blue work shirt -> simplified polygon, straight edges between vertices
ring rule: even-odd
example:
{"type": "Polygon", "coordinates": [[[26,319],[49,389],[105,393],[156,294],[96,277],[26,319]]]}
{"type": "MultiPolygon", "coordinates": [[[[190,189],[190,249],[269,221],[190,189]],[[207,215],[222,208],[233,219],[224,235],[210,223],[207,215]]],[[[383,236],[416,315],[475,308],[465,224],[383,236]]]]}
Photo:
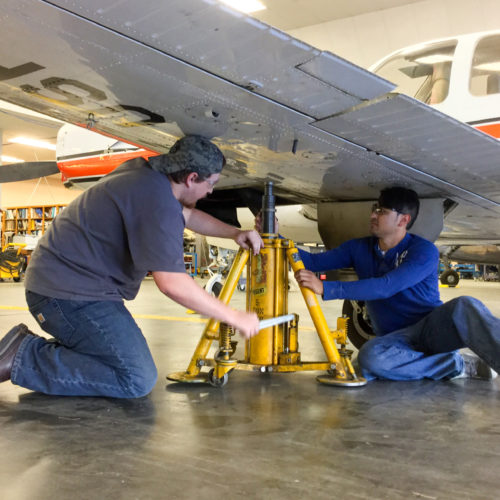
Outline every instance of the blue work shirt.
{"type": "Polygon", "coordinates": [[[345,282],[337,281],[323,281],[324,290],[323,300],[340,299],[361,300],[366,302],[374,333],[378,335],[383,335],[416,323],[442,303],[439,296],[437,273],[439,258],[439,252],[433,243],[421,237],[408,233],[398,245],[383,254],[378,246],[378,237],[369,237],[351,240],[344,243],[337,248],[322,253],[314,254],[300,250],[300,254],[306,269],[316,272],[353,267],[360,281],[345,282]]]}

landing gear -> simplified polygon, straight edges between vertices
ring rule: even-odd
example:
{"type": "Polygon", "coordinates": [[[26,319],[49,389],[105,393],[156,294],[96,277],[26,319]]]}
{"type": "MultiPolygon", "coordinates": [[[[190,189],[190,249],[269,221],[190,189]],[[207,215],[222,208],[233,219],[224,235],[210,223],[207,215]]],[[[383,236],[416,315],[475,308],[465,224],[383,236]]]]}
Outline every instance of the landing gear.
{"type": "Polygon", "coordinates": [[[348,317],[348,338],[356,348],[360,349],[363,344],[375,336],[373,332],[364,301],[345,300],[343,306],[342,315],[348,317]]]}
{"type": "Polygon", "coordinates": [[[441,274],[439,279],[440,279],[441,284],[446,285],[450,287],[455,287],[458,285],[460,278],[459,274],[455,271],[451,269],[448,269],[441,274]]]}
{"type": "Polygon", "coordinates": [[[222,285],[223,286],[221,282],[218,281],[214,283],[212,288],[212,292],[214,295],[214,296],[218,298],[222,289],[222,285]]]}
{"type": "Polygon", "coordinates": [[[209,280],[208,281],[205,286],[205,289],[208,293],[213,295],[218,298],[223,286],[222,283],[222,274],[220,273],[213,273],[209,280]]]}

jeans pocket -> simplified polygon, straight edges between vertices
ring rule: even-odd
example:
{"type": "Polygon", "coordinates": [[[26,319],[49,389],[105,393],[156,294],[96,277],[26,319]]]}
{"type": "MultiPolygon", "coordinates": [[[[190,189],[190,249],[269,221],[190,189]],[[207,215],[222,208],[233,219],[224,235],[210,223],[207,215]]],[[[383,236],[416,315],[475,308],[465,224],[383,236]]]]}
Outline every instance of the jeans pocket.
{"type": "Polygon", "coordinates": [[[42,329],[55,338],[62,344],[68,347],[72,347],[72,337],[76,330],[64,313],[59,300],[57,299],[44,296],[32,292],[26,291],[26,298],[30,312],[42,329]]]}
{"type": "Polygon", "coordinates": [[[46,296],[45,296],[26,290],[25,293],[26,301],[29,308],[30,312],[35,308],[43,307],[46,304],[50,302],[51,298],[46,296]]]}

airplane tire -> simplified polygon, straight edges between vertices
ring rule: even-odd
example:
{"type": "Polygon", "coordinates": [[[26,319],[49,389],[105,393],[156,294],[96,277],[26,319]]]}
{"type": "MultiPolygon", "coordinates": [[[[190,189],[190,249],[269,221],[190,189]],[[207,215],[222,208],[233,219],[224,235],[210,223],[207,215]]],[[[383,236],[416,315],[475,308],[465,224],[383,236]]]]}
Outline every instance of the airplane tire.
{"type": "Polygon", "coordinates": [[[375,336],[372,329],[369,319],[365,319],[363,312],[365,306],[364,301],[355,301],[345,300],[343,304],[342,314],[349,317],[348,324],[348,338],[357,349],[361,349],[362,345],[375,336]]]}
{"type": "Polygon", "coordinates": [[[223,286],[222,283],[218,282],[213,283],[212,292],[213,293],[215,297],[219,297],[221,291],[223,286]]]}
{"type": "Polygon", "coordinates": [[[439,279],[440,279],[441,284],[446,285],[450,287],[454,287],[458,285],[459,281],[460,278],[458,273],[454,270],[448,269],[441,274],[439,279]]]}

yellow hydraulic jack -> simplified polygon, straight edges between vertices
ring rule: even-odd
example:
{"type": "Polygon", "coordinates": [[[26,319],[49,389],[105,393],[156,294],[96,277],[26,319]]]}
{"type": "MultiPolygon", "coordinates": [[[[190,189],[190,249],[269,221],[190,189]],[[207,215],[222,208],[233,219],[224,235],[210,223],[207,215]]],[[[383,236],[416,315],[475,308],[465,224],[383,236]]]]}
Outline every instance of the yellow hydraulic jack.
{"type": "Polygon", "coordinates": [[[298,251],[291,240],[279,238],[274,231],[275,221],[274,197],[272,193],[272,183],[267,183],[263,202],[263,234],[264,247],[256,257],[247,250],[239,249],[219,297],[221,301],[228,305],[243,270],[247,264],[247,310],[256,312],[260,319],[260,333],[245,342],[245,355],[243,360],[233,359],[237,343],[232,340],[233,328],[210,318],[186,371],[173,373],[168,376],[169,380],[188,383],[209,383],[219,388],[227,384],[229,372],[235,369],[268,372],[290,372],[312,370],[326,370],[326,374],[317,377],[318,381],[325,384],[349,387],[364,386],[367,380],[357,376],[350,360],[353,351],[346,349],[348,317],[338,317],[336,331],[330,331],[315,293],[309,289],[301,287],[301,291],[326,355],[327,361],[301,361],[298,349],[298,314],[288,314],[288,265],[295,271],[304,268],[298,251]],[[206,359],[213,340],[218,341],[219,347],[213,359],[206,359]],[[209,372],[201,372],[203,366],[212,367],[209,372]],[[339,344],[340,350],[336,348],[335,341],[339,344]]]}

